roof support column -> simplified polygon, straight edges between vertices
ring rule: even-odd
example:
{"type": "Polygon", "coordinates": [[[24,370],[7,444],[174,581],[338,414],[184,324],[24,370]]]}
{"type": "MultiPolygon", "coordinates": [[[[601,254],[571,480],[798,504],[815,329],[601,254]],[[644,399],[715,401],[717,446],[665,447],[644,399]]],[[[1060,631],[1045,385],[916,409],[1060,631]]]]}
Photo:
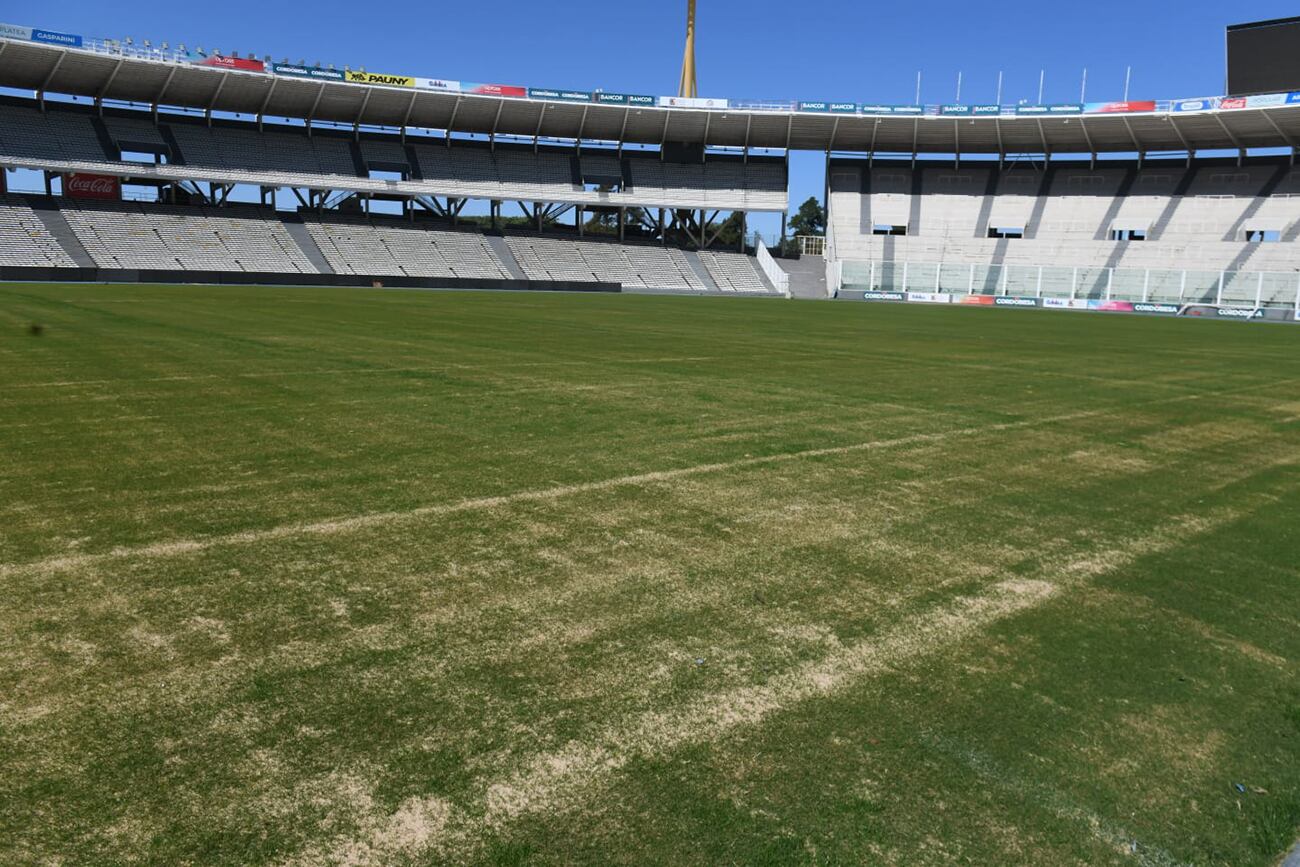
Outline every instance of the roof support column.
{"type": "Polygon", "coordinates": [[[503,99],[498,102],[498,106],[491,131],[490,136],[490,151],[494,152],[496,140],[497,131],[505,102],[503,99]]]}
{"type": "Polygon", "coordinates": [[[159,89],[157,96],[153,97],[153,122],[156,126],[159,121],[159,105],[166,94],[166,88],[172,86],[172,80],[175,76],[175,70],[182,69],[178,66],[173,66],[172,71],[166,75],[166,80],[159,89]]]}
{"type": "Polygon", "coordinates": [[[67,56],[66,50],[61,53],[37,90],[37,95],[42,111],[45,109],[45,92],[67,56]]]}
{"type": "Polygon", "coordinates": [[[317,109],[327,85],[322,82],[306,119],[306,129],[308,137],[311,137],[312,131],[312,122],[317,109]]]}
{"type": "MultiPolygon", "coordinates": [[[[263,131],[264,118],[265,112],[280,80],[279,77],[273,76],[267,94],[259,108],[257,115],[257,124],[259,132],[263,131]]],[[[174,72],[177,67],[173,67],[174,72]]],[[[170,76],[168,80],[170,83],[170,76]]]]}
{"type": "Polygon", "coordinates": [[[406,133],[418,94],[418,91],[413,91],[400,129],[400,141],[404,146],[406,142],[406,133]]]}
{"type": "Polygon", "coordinates": [[[451,144],[451,133],[462,102],[462,97],[457,96],[452,112],[445,131],[445,142],[449,148],[451,144]]]}

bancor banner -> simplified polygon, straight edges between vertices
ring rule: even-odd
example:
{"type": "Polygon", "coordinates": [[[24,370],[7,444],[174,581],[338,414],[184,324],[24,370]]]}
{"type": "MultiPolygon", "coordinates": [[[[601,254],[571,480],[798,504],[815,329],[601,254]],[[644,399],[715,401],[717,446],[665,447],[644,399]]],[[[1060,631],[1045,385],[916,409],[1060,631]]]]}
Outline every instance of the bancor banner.
{"type": "Polygon", "coordinates": [[[121,179],[115,176],[83,173],[64,173],[63,178],[63,193],[66,197],[80,199],[111,200],[121,200],[121,179]]]}

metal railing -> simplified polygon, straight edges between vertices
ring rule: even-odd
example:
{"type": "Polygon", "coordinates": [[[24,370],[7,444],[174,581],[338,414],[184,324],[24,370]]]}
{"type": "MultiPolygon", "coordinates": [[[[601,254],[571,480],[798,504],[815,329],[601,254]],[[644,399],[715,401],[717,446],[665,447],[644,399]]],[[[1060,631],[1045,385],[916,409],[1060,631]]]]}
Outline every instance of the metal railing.
{"type": "Polygon", "coordinates": [[[1241,271],[1178,269],[1157,269],[990,264],[838,260],[828,270],[828,284],[833,290],[848,289],[875,291],[1085,299],[1284,308],[1300,309],[1300,271],[1241,271]]]}
{"type": "Polygon", "coordinates": [[[825,237],[800,235],[795,237],[796,247],[801,255],[812,256],[824,256],[826,248],[826,241],[825,237]]]}
{"type": "Polygon", "coordinates": [[[779,265],[771,255],[766,245],[760,241],[755,245],[757,261],[760,267],[776,289],[788,297],[790,293],[789,286],[789,276],[779,265]]]}

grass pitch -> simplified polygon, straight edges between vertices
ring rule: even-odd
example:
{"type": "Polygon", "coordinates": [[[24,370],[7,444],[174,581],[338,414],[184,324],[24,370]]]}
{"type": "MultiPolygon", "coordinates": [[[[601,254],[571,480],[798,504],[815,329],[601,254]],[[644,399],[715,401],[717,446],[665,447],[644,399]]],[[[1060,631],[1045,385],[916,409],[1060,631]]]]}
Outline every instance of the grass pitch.
{"type": "Polygon", "coordinates": [[[0,297],[0,864],[118,864],[1273,864],[1296,838],[1300,801],[1300,328],[1118,317],[720,299],[340,290],[3,285],[0,297]]]}

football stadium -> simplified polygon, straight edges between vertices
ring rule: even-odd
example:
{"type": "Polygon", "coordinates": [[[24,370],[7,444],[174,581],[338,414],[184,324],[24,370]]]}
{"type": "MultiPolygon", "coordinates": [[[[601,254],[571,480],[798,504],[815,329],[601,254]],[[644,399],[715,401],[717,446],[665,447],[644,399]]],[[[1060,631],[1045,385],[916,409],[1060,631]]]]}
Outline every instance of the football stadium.
{"type": "Polygon", "coordinates": [[[421,77],[455,70],[351,64],[0,23],[0,801],[2,865],[849,864],[1300,865],[1300,18],[1229,26],[1226,86],[1215,96],[1089,101],[1020,100],[948,101],[910,103],[705,97],[696,84],[696,2],[689,0],[680,80],[671,95],[635,94],[610,71],[579,89],[421,77]],[[812,155],[821,195],[792,201],[793,166],[812,155]]]}

